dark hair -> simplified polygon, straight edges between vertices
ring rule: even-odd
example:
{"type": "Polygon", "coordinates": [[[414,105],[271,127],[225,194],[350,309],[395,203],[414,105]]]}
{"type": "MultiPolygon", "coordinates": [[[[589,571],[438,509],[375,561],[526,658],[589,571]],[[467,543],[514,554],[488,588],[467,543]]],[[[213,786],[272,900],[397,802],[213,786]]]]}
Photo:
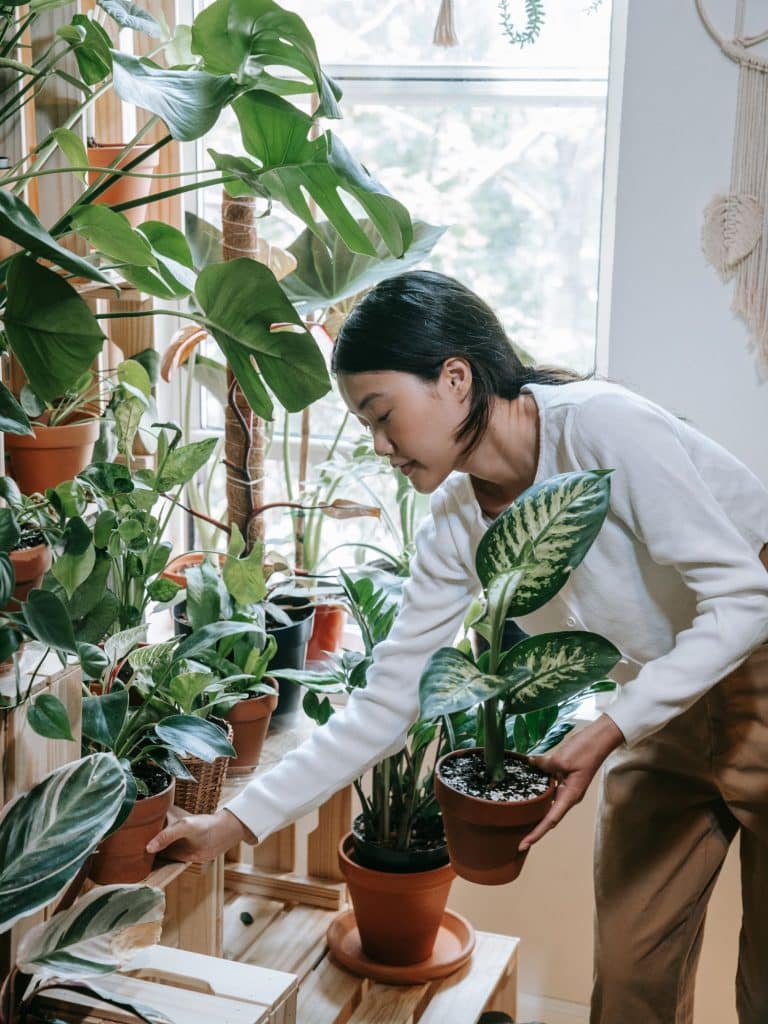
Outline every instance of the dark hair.
{"type": "Polygon", "coordinates": [[[478,444],[487,428],[492,398],[516,399],[524,385],[531,383],[559,384],[584,379],[572,371],[555,367],[524,365],[495,313],[479,296],[455,279],[433,271],[415,270],[385,279],[369,292],[354,308],[346,320],[336,340],[331,365],[334,373],[352,374],[361,372],[398,371],[413,374],[427,381],[436,381],[445,361],[452,357],[461,357],[469,363],[472,373],[471,407],[456,434],[456,442],[466,441],[465,455],[478,444]]]}

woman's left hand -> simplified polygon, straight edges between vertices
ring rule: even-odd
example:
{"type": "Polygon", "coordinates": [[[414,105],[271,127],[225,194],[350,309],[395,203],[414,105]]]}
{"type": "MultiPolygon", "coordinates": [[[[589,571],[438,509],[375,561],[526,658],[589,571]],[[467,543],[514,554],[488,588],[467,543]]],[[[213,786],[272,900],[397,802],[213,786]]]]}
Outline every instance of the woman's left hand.
{"type": "Polygon", "coordinates": [[[525,836],[518,846],[522,853],[556,826],[573,806],[581,801],[598,769],[609,754],[624,742],[624,735],[608,715],[602,715],[595,722],[568,737],[551,752],[530,757],[533,766],[559,779],[554,802],[547,814],[530,833],[525,836]]]}

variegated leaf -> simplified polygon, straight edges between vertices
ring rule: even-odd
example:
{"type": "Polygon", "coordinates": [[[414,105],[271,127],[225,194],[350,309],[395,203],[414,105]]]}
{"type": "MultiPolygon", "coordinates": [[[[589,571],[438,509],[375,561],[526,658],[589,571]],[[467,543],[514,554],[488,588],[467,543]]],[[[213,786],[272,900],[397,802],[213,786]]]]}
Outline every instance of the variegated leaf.
{"type": "Polygon", "coordinates": [[[494,697],[512,684],[522,683],[530,675],[527,668],[513,669],[511,674],[503,677],[485,674],[465,655],[454,648],[441,648],[432,655],[423,672],[420,681],[420,717],[429,720],[465,710],[494,697]]]}
{"type": "Polygon", "coordinates": [[[530,672],[528,679],[506,690],[503,694],[507,714],[526,713],[564,701],[607,674],[619,660],[621,655],[617,648],[606,639],[596,634],[580,631],[565,631],[536,635],[523,640],[512,649],[502,661],[500,670],[506,677],[515,669],[524,668],[530,672]]]}
{"type": "Polygon", "coordinates": [[[598,533],[608,509],[611,470],[595,470],[554,476],[528,489],[491,525],[479,544],[476,556],[476,568],[484,589],[488,590],[497,575],[521,568],[525,574],[507,611],[508,616],[523,616],[538,609],[559,591],[574,568],[579,565],[598,533]]]}
{"type": "Polygon", "coordinates": [[[17,920],[45,906],[55,898],[75,876],[86,858],[111,827],[120,809],[126,787],[125,776],[116,758],[110,754],[93,754],[57,770],[32,789],[7,805],[0,819],[0,932],[5,931],[17,920]]]}
{"type": "Polygon", "coordinates": [[[34,928],[23,937],[18,949],[17,960],[22,973],[34,975],[35,985],[49,977],[85,977],[113,972],[126,964],[140,950],[159,941],[165,904],[164,892],[146,885],[111,885],[96,888],[80,899],[70,908],[34,928]]]}
{"type": "Polygon", "coordinates": [[[486,612],[482,622],[475,625],[475,629],[492,644],[494,636],[501,638],[508,611],[525,576],[524,572],[520,570],[513,570],[508,572],[503,572],[493,577],[488,587],[486,612]]]}

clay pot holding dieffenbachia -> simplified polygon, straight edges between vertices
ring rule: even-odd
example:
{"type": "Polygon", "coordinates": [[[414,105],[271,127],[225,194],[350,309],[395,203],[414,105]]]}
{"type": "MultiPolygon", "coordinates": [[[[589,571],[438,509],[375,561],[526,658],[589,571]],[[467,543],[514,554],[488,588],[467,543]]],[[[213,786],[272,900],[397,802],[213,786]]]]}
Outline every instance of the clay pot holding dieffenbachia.
{"type": "Polygon", "coordinates": [[[441,808],[452,865],[461,877],[483,884],[501,884],[517,878],[525,858],[518,851],[519,842],[544,816],[554,800],[555,782],[529,764],[525,755],[541,753],[555,745],[572,727],[567,718],[584,696],[615,685],[605,678],[622,656],[608,639],[590,632],[573,630],[528,636],[507,650],[502,647],[506,619],[531,614],[556,595],[585,557],[607,514],[610,489],[610,471],[598,470],[558,475],[530,487],[489,527],[477,548],[475,566],[484,596],[470,625],[487,641],[488,649],[476,655],[467,639],[456,648],[441,648],[430,658],[420,680],[421,714],[426,720],[451,722],[447,734],[453,749],[438,761],[435,774],[435,792],[441,808]]]}

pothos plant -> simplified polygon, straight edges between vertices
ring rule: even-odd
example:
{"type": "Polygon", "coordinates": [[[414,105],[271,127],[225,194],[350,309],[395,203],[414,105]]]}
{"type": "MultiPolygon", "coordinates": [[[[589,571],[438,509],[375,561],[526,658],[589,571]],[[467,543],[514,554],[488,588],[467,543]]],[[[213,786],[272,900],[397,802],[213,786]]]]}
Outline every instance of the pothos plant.
{"type": "Polygon", "coordinates": [[[555,596],[588,552],[608,512],[611,470],[597,470],[556,475],[526,490],[489,526],[478,547],[474,564],[483,589],[482,613],[472,626],[488,641],[489,649],[475,657],[467,643],[458,648],[441,648],[429,660],[420,679],[421,715],[429,720],[458,720],[459,736],[453,736],[453,748],[473,741],[483,748],[486,781],[490,786],[504,779],[505,749],[549,744],[562,736],[559,720],[561,711],[578,694],[597,684],[597,689],[621,656],[617,648],[603,637],[590,632],[573,630],[529,636],[508,650],[501,649],[505,618],[529,615],[555,596]],[[467,735],[473,723],[476,729],[473,739],[467,735]]]}
{"type": "Polygon", "coordinates": [[[0,1024],[11,1024],[35,1009],[35,1003],[50,987],[73,989],[122,1006],[147,1021],[151,1012],[101,989],[93,980],[120,969],[141,949],[159,940],[164,910],[164,892],[145,885],[97,887],[70,906],[67,889],[76,887],[90,856],[121,814],[126,790],[126,777],[112,754],[93,754],[60,768],[6,806],[0,815],[0,934],[17,922],[61,899],[51,918],[27,931],[19,943],[14,963],[0,988],[0,1024]]]}

